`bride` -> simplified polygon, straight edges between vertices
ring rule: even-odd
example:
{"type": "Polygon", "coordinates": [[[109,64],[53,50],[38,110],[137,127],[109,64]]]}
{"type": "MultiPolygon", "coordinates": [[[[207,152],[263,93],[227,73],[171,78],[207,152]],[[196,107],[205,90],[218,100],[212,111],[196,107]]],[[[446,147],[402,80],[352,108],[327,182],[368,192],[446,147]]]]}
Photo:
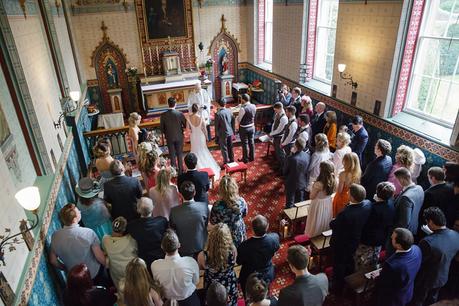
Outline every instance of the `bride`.
{"type": "Polygon", "coordinates": [[[197,169],[206,168],[211,168],[215,174],[215,180],[218,180],[220,176],[220,168],[216,161],[215,161],[207,147],[206,138],[207,140],[207,133],[204,119],[199,114],[199,107],[197,104],[193,104],[191,108],[192,114],[188,116],[187,121],[191,132],[190,136],[191,148],[190,152],[194,153],[197,157],[198,162],[197,165],[197,169]]]}

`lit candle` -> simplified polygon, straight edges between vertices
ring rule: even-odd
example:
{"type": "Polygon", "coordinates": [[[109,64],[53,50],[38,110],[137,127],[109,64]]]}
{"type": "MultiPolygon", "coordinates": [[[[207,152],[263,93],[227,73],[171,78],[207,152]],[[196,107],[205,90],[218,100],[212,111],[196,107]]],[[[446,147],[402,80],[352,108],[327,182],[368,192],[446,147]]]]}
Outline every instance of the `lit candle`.
{"type": "Polygon", "coordinates": [[[284,225],[283,236],[285,239],[287,237],[288,231],[288,225],[284,225]]]}

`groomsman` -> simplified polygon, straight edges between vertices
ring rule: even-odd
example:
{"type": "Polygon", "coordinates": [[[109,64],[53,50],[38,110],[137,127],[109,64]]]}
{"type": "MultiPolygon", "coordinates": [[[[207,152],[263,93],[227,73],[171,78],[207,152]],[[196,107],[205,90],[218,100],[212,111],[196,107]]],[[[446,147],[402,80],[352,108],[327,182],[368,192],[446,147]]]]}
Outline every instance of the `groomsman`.
{"type": "Polygon", "coordinates": [[[232,138],[234,134],[232,127],[233,116],[230,110],[225,107],[226,101],[222,98],[218,103],[218,107],[217,111],[215,115],[215,130],[216,138],[215,140],[219,145],[224,162],[225,165],[230,162],[234,162],[232,138]]]}
{"type": "Polygon", "coordinates": [[[284,129],[284,134],[282,138],[281,145],[281,146],[284,150],[286,155],[290,154],[290,151],[295,141],[294,137],[298,127],[296,120],[295,114],[297,109],[293,106],[289,106],[286,110],[286,114],[288,118],[288,122],[284,129]]]}
{"type": "Polygon", "coordinates": [[[254,156],[255,152],[254,146],[255,122],[256,106],[250,103],[250,96],[247,94],[242,94],[242,104],[238,115],[236,119],[239,125],[239,132],[242,145],[243,153],[243,157],[240,161],[246,163],[254,161],[254,156]]]}
{"type": "Polygon", "coordinates": [[[276,102],[273,107],[275,115],[274,120],[271,131],[269,135],[272,138],[276,156],[280,169],[282,169],[282,163],[285,158],[285,153],[281,147],[281,141],[284,134],[284,129],[288,122],[288,118],[285,114],[282,103],[280,102],[276,102]]]}

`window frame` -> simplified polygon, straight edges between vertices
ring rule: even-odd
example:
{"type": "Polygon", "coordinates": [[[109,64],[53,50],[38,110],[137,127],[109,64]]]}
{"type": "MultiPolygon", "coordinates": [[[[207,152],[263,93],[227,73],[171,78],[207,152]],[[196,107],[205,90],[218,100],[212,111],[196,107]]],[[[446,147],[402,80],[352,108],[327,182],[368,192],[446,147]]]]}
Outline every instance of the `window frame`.
{"type": "Polygon", "coordinates": [[[261,0],[259,1],[264,1],[264,29],[264,38],[263,45],[264,43],[263,54],[263,63],[267,64],[272,65],[272,55],[273,47],[272,49],[273,43],[273,16],[274,2],[273,0],[261,0]],[[271,44],[271,51],[270,49],[271,55],[271,60],[267,60],[266,58],[267,46],[267,25],[271,23],[271,38],[270,36],[271,44]],[[270,9],[271,15],[271,20],[269,21],[267,20],[268,14],[267,15],[268,10],[267,9],[268,5],[267,2],[270,1],[272,5],[270,9]]]}

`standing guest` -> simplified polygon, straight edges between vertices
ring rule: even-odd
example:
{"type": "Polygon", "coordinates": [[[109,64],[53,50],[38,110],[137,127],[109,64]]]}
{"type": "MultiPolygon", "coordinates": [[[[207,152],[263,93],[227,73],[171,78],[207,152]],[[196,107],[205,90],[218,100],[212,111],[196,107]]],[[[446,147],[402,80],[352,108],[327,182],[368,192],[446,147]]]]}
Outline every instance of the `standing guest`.
{"type": "Polygon", "coordinates": [[[305,95],[304,94],[301,98],[301,110],[300,115],[308,115],[309,119],[313,118],[314,113],[312,104],[312,100],[309,96],[305,95]]]}
{"type": "Polygon", "coordinates": [[[95,164],[96,168],[101,175],[103,175],[103,173],[109,173],[110,171],[110,165],[113,160],[114,160],[112,156],[111,157],[111,152],[110,143],[108,139],[103,138],[103,139],[98,140],[96,144],[93,149],[93,153],[96,159],[95,164]]]}
{"type": "Polygon", "coordinates": [[[152,143],[148,142],[141,142],[138,147],[138,168],[142,175],[143,180],[146,188],[148,190],[156,185],[157,175],[160,169],[158,165],[159,157],[157,153],[154,150],[152,143]]]}
{"type": "Polygon", "coordinates": [[[332,160],[335,167],[335,176],[338,180],[339,174],[344,170],[343,161],[343,157],[347,154],[352,152],[351,148],[349,147],[350,141],[350,136],[349,134],[344,132],[345,133],[338,133],[337,136],[336,146],[336,150],[333,154],[333,158],[332,160]]]}
{"type": "Polygon", "coordinates": [[[363,229],[361,240],[356,252],[354,260],[356,265],[356,271],[363,270],[365,268],[370,268],[375,269],[379,259],[380,252],[390,234],[393,225],[394,213],[394,209],[392,199],[395,188],[391,182],[382,182],[377,185],[376,193],[374,198],[375,202],[371,203],[371,210],[370,215],[363,229]]]}
{"type": "Polygon", "coordinates": [[[332,218],[332,194],[334,193],[336,184],[334,173],[334,168],[332,163],[328,161],[325,161],[320,164],[320,172],[319,176],[313,185],[310,194],[311,202],[305,228],[305,234],[310,237],[314,237],[329,229],[329,225],[332,218]]]}
{"type": "Polygon", "coordinates": [[[185,181],[180,187],[180,192],[184,200],[182,205],[175,207],[171,210],[170,221],[170,226],[175,229],[181,242],[180,254],[183,256],[193,256],[195,259],[199,252],[203,250],[207,237],[207,229],[209,214],[208,204],[204,202],[197,202],[193,200],[195,193],[195,187],[193,183],[189,181],[185,181]]]}
{"type": "Polygon", "coordinates": [[[228,306],[235,306],[237,303],[237,279],[234,270],[234,266],[236,262],[236,256],[237,252],[232,240],[231,233],[227,225],[223,223],[217,223],[210,231],[206,249],[198,255],[198,261],[200,268],[205,270],[204,279],[204,288],[207,289],[213,281],[219,282],[226,287],[229,297],[228,306]]]}
{"type": "Polygon", "coordinates": [[[329,142],[329,146],[331,151],[334,151],[336,148],[337,127],[337,119],[336,112],[332,111],[328,111],[325,113],[326,123],[323,133],[327,135],[327,138],[329,142]]]}
{"type": "Polygon", "coordinates": [[[281,147],[284,151],[286,155],[290,154],[290,151],[295,141],[294,136],[298,127],[296,120],[295,114],[296,110],[294,106],[289,106],[286,110],[286,114],[288,119],[288,123],[287,124],[284,128],[284,133],[281,142],[281,147]]]}
{"type": "Polygon", "coordinates": [[[360,184],[361,172],[359,159],[356,153],[352,152],[344,155],[343,162],[344,170],[339,174],[338,179],[338,185],[336,194],[333,200],[333,216],[336,217],[339,212],[348,204],[350,198],[349,193],[350,186],[353,184],[360,184]]]}
{"type": "Polygon", "coordinates": [[[115,295],[104,287],[97,286],[93,286],[93,282],[90,275],[88,267],[84,264],[77,264],[69,272],[67,278],[67,283],[63,298],[65,306],[91,306],[95,305],[102,306],[110,306],[115,305],[117,299],[115,295]]]}
{"type": "Polygon", "coordinates": [[[371,211],[371,206],[369,201],[365,200],[366,192],[363,186],[354,183],[350,187],[350,203],[337,215],[335,219],[331,221],[330,226],[333,231],[331,238],[330,244],[333,254],[340,254],[334,257],[333,268],[334,278],[333,276],[334,285],[338,294],[342,291],[344,284],[344,278],[354,272],[354,255],[360,241],[363,228],[366,224],[371,211]]]}
{"type": "Polygon", "coordinates": [[[215,281],[210,284],[207,290],[206,297],[206,306],[227,306],[228,300],[228,294],[225,287],[220,283],[215,281]]]}
{"type": "Polygon", "coordinates": [[[307,249],[300,245],[295,245],[288,248],[287,261],[291,270],[295,275],[295,280],[292,284],[280,290],[279,297],[278,306],[322,305],[328,293],[328,282],[327,277],[323,272],[316,275],[310,273],[307,268],[309,260],[309,255],[307,249]]]}
{"type": "Polygon", "coordinates": [[[153,280],[148,271],[146,263],[140,258],[135,258],[129,262],[126,268],[126,275],[125,280],[122,281],[122,295],[126,306],[162,306],[163,304],[161,294],[161,289],[159,284],[153,280]]]}
{"type": "Polygon", "coordinates": [[[137,156],[138,151],[139,137],[140,130],[139,125],[141,121],[141,116],[136,112],[132,112],[134,113],[130,113],[130,115],[128,119],[129,128],[128,135],[132,141],[132,147],[134,155],[135,156],[137,156]]]}
{"type": "Polygon", "coordinates": [[[232,139],[234,133],[232,128],[234,119],[232,113],[229,109],[225,108],[226,100],[223,98],[219,100],[217,112],[216,112],[214,121],[215,123],[215,132],[216,138],[215,142],[219,144],[224,163],[225,164],[232,162],[234,162],[233,146],[232,139]]]}
{"type": "Polygon", "coordinates": [[[111,225],[110,214],[107,208],[106,203],[104,200],[98,197],[100,190],[99,184],[90,178],[86,177],[81,179],[75,187],[75,191],[78,196],[77,206],[81,213],[81,218],[84,226],[94,230],[100,240],[106,234],[111,234],[112,229],[111,225]]]}
{"type": "Polygon", "coordinates": [[[255,272],[265,281],[268,287],[275,277],[274,267],[272,261],[273,256],[280,248],[279,236],[275,233],[268,233],[269,224],[267,218],[261,215],[256,215],[252,221],[252,228],[254,236],[242,242],[237,251],[237,264],[242,265],[239,277],[239,282],[242,288],[246,288],[246,283],[249,275],[255,272]]]}
{"type": "Polygon", "coordinates": [[[199,116],[203,118],[206,128],[209,142],[211,139],[210,121],[211,107],[211,100],[206,89],[202,89],[201,82],[195,83],[195,90],[189,94],[187,101],[188,113],[191,114],[192,112],[192,107],[195,103],[198,106],[199,116]]]}
{"type": "Polygon", "coordinates": [[[58,269],[68,271],[78,264],[83,263],[87,266],[91,278],[97,286],[106,282],[104,275],[105,273],[106,258],[100,246],[100,242],[95,233],[92,229],[81,227],[77,224],[81,221],[81,214],[77,207],[73,204],[69,203],[61,209],[59,215],[64,227],[52,234],[51,245],[49,255],[49,260],[52,265],[58,269]]]}
{"type": "Polygon", "coordinates": [[[311,161],[310,162],[308,172],[309,170],[309,183],[307,191],[310,191],[313,183],[314,183],[319,175],[320,171],[320,164],[324,161],[328,161],[332,158],[332,154],[330,153],[328,141],[326,134],[320,133],[315,136],[315,150],[311,157],[311,161]]]}
{"type": "Polygon", "coordinates": [[[402,187],[398,181],[395,176],[395,171],[398,169],[403,167],[409,170],[411,174],[412,170],[414,157],[413,149],[404,145],[402,145],[397,148],[397,151],[395,157],[395,163],[390,171],[389,175],[387,180],[394,184],[395,188],[396,186],[395,196],[398,196],[402,191],[402,187]]]}
{"type": "Polygon", "coordinates": [[[120,280],[124,277],[127,264],[133,259],[137,257],[137,243],[127,232],[127,220],[123,217],[118,217],[113,222],[113,231],[112,235],[103,236],[102,245],[107,255],[109,264],[108,268],[109,268],[110,275],[115,286],[118,290],[120,289],[119,284],[120,280]]]}
{"type": "Polygon", "coordinates": [[[362,168],[363,162],[363,152],[368,142],[368,134],[364,126],[363,125],[363,119],[362,117],[357,115],[353,119],[351,124],[352,128],[352,131],[354,135],[351,142],[350,146],[353,152],[355,152],[358,156],[360,161],[360,165],[362,168]]]}
{"type": "Polygon", "coordinates": [[[294,204],[305,200],[305,189],[308,185],[308,171],[310,159],[309,153],[305,152],[306,143],[303,138],[298,138],[291,150],[291,154],[287,158],[283,172],[285,179],[286,209],[287,208],[293,207],[294,204]]]}
{"type": "MultiPolygon", "coordinates": [[[[315,107],[315,112],[314,116],[311,121],[312,135],[314,137],[319,133],[323,133],[324,128],[326,124],[325,114],[326,104],[322,102],[318,102],[315,107]]],[[[313,141],[316,141],[315,140],[313,137],[313,141]]]]}
{"type": "Polygon", "coordinates": [[[273,107],[274,113],[275,113],[274,120],[271,131],[269,135],[273,139],[273,143],[277,160],[279,164],[280,169],[282,169],[282,164],[285,159],[285,153],[281,146],[281,142],[284,134],[284,130],[289,121],[285,113],[281,102],[276,102],[273,107]]]}
{"type": "Polygon", "coordinates": [[[459,251],[459,233],[447,228],[446,227],[446,218],[442,211],[437,207],[430,207],[425,210],[423,215],[428,227],[433,233],[420,241],[419,244],[422,254],[422,262],[420,270],[416,277],[414,295],[412,304],[416,306],[429,305],[437,302],[439,290],[445,285],[448,279],[449,269],[452,261],[459,251]]]}
{"type": "Polygon", "coordinates": [[[225,175],[221,180],[219,184],[219,200],[213,205],[210,216],[210,223],[213,225],[220,223],[225,223],[230,229],[234,244],[237,248],[241,243],[242,241],[246,240],[246,227],[243,218],[247,215],[248,209],[246,201],[240,196],[238,186],[234,178],[229,175],[225,175]]]}
{"type": "Polygon", "coordinates": [[[241,160],[245,163],[254,161],[255,155],[254,143],[255,125],[254,125],[256,110],[256,106],[250,103],[250,96],[247,94],[242,94],[242,104],[238,115],[236,120],[239,125],[239,132],[242,145],[243,152],[243,156],[241,160]]]}
{"type": "Polygon", "coordinates": [[[248,278],[247,284],[244,288],[246,299],[248,301],[247,306],[277,306],[278,302],[275,297],[268,298],[267,296],[269,288],[269,283],[268,283],[256,273],[252,273],[248,278]]]}
{"type": "Polygon", "coordinates": [[[110,164],[110,169],[113,179],[104,183],[104,199],[111,204],[111,215],[113,220],[120,216],[124,217],[129,221],[134,219],[137,217],[136,208],[137,199],[141,198],[143,191],[140,183],[137,178],[126,176],[124,173],[125,169],[121,161],[115,160],[110,164]]]}
{"type": "Polygon", "coordinates": [[[153,277],[164,289],[164,296],[169,300],[176,300],[179,306],[191,306],[200,305],[200,302],[196,292],[196,286],[199,281],[199,267],[196,261],[192,258],[187,256],[183,257],[179,255],[178,249],[180,248],[180,244],[179,239],[174,231],[168,228],[162,240],[161,247],[166,254],[165,258],[154,261],[151,266],[153,277]]]}
{"type": "Polygon", "coordinates": [[[168,100],[168,110],[162,113],[160,117],[160,128],[162,132],[165,136],[167,144],[171,166],[177,169],[180,175],[183,171],[182,159],[183,145],[183,132],[186,127],[186,121],[185,117],[182,112],[175,110],[176,102],[175,98],[171,97],[168,100]]]}
{"type": "Polygon", "coordinates": [[[376,192],[376,186],[381,182],[387,181],[390,171],[392,167],[392,160],[390,155],[392,148],[391,143],[383,139],[378,139],[375,145],[374,149],[375,159],[367,164],[364,174],[362,175],[361,182],[365,188],[367,192],[367,199],[371,200],[376,192]]]}
{"type": "Polygon", "coordinates": [[[301,110],[301,90],[299,87],[295,87],[294,89],[293,87],[291,101],[289,106],[291,106],[295,107],[295,111],[296,110],[294,115],[298,115],[299,117],[301,110]]]}
{"type": "Polygon", "coordinates": [[[290,92],[290,88],[285,84],[283,84],[281,89],[279,92],[278,98],[277,100],[281,102],[284,108],[289,106],[291,101],[292,95],[290,92]]]}
{"type": "Polygon", "coordinates": [[[154,217],[162,216],[169,220],[170,213],[172,208],[178,206],[180,202],[180,199],[178,191],[177,186],[171,183],[172,174],[171,172],[171,168],[167,167],[169,168],[164,168],[159,171],[157,177],[157,185],[149,190],[149,196],[152,200],[154,204],[154,208],[152,213],[154,217]]]}
{"type": "Polygon", "coordinates": [[[138,256],[144,260],[149,267],[154,260],[164,257],[164,254],[160,247],[162,238],[168,226],[167,219],[161,216],[152,218],[153,204],[150,198],[142,197],[138,204],[138,211],[141,217],[128,223],[127,232],[136,240],[138,247],[138,256]]]}
{"type": "Polygon", "coordinates": [[[303,150],[308,153],[312,150],[310,150],[311,146],[310,144],[312,137],[312,130],[310,126],[310,120],[308,115],[299,115],[298,122],[298,127],[296,132],[294,136],[294,139],[303,138],[306,144],[305,149],[303,150]]]}
{"type": "Polygon", "coordinates": [[[418,148],[415,148],[413,151],[413,155],[414,157],[413,162],[412,175],[412,179],[414,183],[417,183],[417,179],[420,175],[422,170],[422,166],[425,164],[426,160],[424,153],[418,148]]]}
{"type": "Polygon", "coordinates": [[[394,204],[395,210],[394,226],[397,227],[407,228],[416,236],[418,225],[419,213],[424,200],[424,192],[421,186],[414,184],[411,179],[411,174],[409,170],[405,168],[400,168],[395,171],[395,176],[402,187],[402,191],[396,199],[394,204]]]}
{"type": "Polygon", "coordinates": [[[391,238],[392,247],[396,250],[394,254],[387,259],[384,263],[378,279],[376,283],[377,306],[405,306],[410,302],[413,296],[413,290],[415,278],[421,265],[422,254],[418,246],[413,244],[414,240],[412,233],[408,230],[404,228],[396,228],[393,232],[391,238]]]}
{"type": "Polygon", "coordinates": [[[180,187],[183,182],[188,181],[192,182],[195,186],[196,194],[194,198],[195,201],[208,203],[208,195],[207,193],[210,187],[210,182],[209,178],[208,173],[203,171],[199,171],[196,169],[198,161],[196,155],[193,153],[188,153],[185,157],[185,163],[187,170],[186,172],[178,176],[177,181],[177,185],[180,187]]]}
{"type": "MultiPolygon", "coordinates": [[[[444,165],[445,173],[445,181],[448,183],[453,185],[454,199],[451,204],[450,207],[450,216],[455,218],[459,217],[459,163],[450,162],[446,162],[444,165]]],[[[451,227],[453,223],[452,221],[454,220],[446,220],[449,221],[450,227],[451,227]]]]}

